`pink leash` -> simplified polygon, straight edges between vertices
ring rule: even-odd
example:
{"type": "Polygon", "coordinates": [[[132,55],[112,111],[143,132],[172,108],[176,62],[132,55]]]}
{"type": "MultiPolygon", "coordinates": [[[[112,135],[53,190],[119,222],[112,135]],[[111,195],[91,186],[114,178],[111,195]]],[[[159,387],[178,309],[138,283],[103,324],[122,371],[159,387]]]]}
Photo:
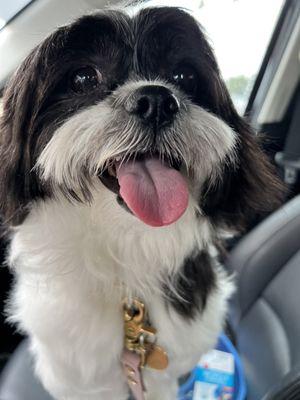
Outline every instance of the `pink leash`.
{"type": "Polygon", "coordinates": [[[145,307],[143,303],[137,299],[133,299],[130,303],[126,300],[123,302],[124,330],[124,348],[121,359],[124,373],[126,377],[130,389],[135,400],[144,400],[145,387],[142,378],[141,367],[146,366],[158,370],[162,370],[168,367],[168,356],[164,349],[156,344],[155,341],[148,341],[148,336],[154,340],[157,330],[149,324],[145,307]]]}
{"type": "Polygon", "coordinates": [[[123,370],[127,379],[128,384],[135,400],[144,400],[144,388],[140,366],[140,357],[137,353],[130,351],[125,348],[122,355],[122,360],[123,370]]]}

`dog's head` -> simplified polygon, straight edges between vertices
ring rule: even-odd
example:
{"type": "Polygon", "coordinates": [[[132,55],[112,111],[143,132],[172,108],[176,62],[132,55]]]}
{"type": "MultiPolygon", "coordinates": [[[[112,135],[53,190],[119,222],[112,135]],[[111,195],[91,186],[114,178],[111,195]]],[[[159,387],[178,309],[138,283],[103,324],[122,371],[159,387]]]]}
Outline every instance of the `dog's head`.
{"type": "Polygon", "coordinates": [[[83,17],[71,25],[60,28],[33,50],[12,78],[4,96],[4,111],[1,124],[0,175],[1,207],[5,220],[12,224],[18,224],[25,217],[29,207],[34,201],[61,193],[72,201],[93,202],[93,193],[98,190],[108,190],[114,193],[113,201],[149,225],[158,226],[169,224],[178,219],[184,213],[190,198],[197,203],[201,212],[209,216],[212,221],[235,227],[247,222],[254,214],[268,211],[278,204],[278,183],[268,162],[256,143],[256,138],[248,126],[236,112],[220,74],[212,51],[196,21],[187,13],[176,8],[147,8],[132,17],[121,11],[110,11],[83,17]]]}

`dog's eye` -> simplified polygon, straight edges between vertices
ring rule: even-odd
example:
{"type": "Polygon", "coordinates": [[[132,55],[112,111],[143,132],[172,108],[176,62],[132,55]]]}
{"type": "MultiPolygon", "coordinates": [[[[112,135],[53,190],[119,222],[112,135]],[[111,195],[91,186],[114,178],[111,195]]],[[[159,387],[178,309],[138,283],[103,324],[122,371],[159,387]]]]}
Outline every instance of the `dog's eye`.
{"type": "Polygon", "coordinates": [[[191,66],[181,66],[179,67],[173,71],[173,81],[178,85],[185,91],[190,94],[191,94],[195,93],[197,85],[197,73],[195,69],[191,66]]]}
{"type": "Polygon", "coordinates": [[[88,66],[87,67],[83,67],[73,72],[70,79],[70,84],[73,91],[77,93],[86,93],[94,90],[99,87],[102,80],[102,77],[99,71],[92,67],[88,66]]]}

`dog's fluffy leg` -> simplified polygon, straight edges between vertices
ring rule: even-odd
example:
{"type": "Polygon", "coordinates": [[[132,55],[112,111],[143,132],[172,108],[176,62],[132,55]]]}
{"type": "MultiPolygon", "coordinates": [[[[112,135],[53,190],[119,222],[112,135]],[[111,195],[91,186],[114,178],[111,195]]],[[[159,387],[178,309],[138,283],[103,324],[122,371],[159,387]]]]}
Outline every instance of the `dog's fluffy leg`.
{"type": "Polygon", "coordinates": [[[178,388],[177,379],[173,376],[171,376],[162,371],[150,370],[144,370],[144,381],[146,389],[145,398],[147,400],[173,400],[177,398],[177,394],[178,388]]]}
{"type": "Polygon", "coordinates": [[[54,399],[61,400],[128,400],[129,394],[129,389],[121,367],[112,369],[105,377],[100,375],[98,380],[96,375],[92,380],[84,382],[81,377],[80,366],[76,365],[70,366],[70,364],[62,364],[61,361],[57,360],[48,346],[35,342],[32,346],[32,350],[35,356],[36,362],[35,371],[44,386],[54,399]]]}

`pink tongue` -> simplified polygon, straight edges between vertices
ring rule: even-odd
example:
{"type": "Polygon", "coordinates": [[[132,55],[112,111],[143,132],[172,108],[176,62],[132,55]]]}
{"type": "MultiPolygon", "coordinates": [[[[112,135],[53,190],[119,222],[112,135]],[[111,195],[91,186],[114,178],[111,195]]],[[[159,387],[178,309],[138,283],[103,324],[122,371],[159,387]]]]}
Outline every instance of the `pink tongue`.
{"type": "Polygon", "coordinates": [[[184,178],[178,171],[167,166],[162,163],[157,159],[146,159],[142,161],[130,161],[121,165],[118,169],[117,174],[120,187],[120,194],[127,205],[132,212],[145,223],[152,226],[162,226],[170,224],[178,220],[185,211],[188,204],[188,192],[187,185],[184,178]]]}

